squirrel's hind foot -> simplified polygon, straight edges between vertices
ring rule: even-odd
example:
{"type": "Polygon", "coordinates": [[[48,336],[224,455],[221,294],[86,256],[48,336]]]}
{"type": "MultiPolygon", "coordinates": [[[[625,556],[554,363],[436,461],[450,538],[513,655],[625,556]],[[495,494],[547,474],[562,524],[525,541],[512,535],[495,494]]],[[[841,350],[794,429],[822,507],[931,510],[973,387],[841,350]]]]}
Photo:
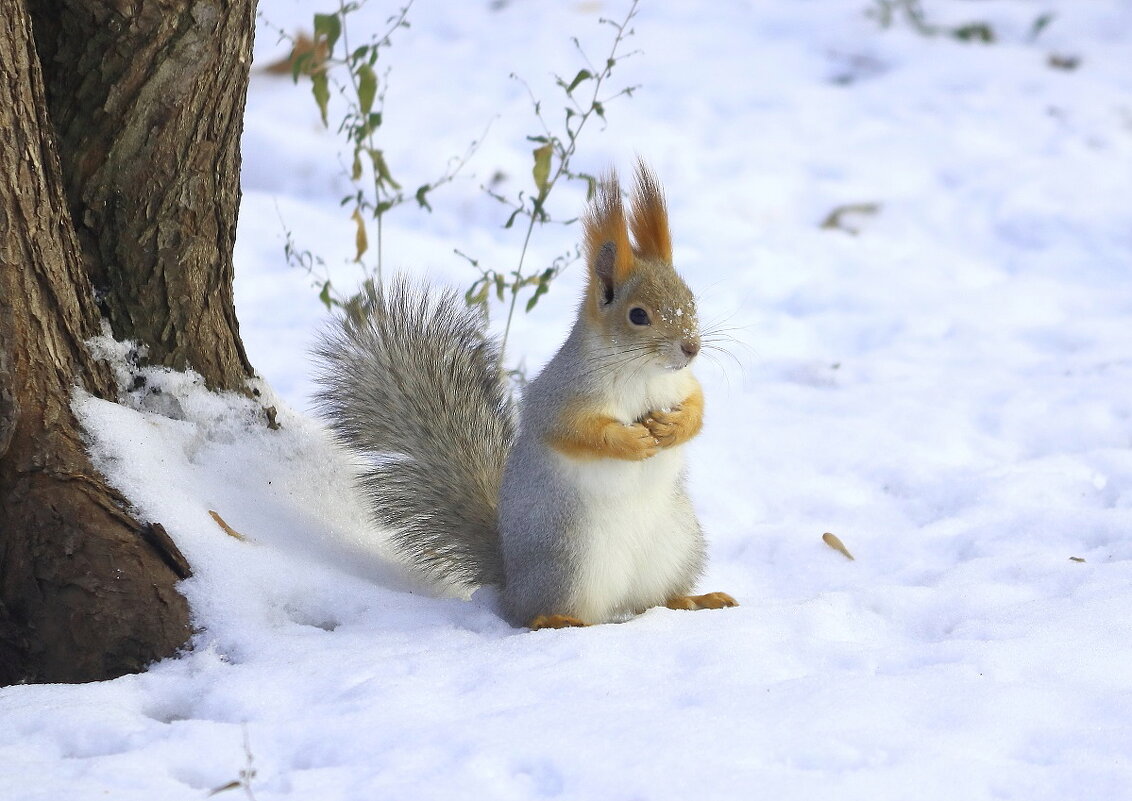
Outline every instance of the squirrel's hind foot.
{"type": "Polygon", "coordinates": [[[528,623],[528,627],[532,630],[537,630],[545,628],[556,628],[579,627],[588,626],[585,622],[577,618],[567,615],[554,614],[550,615],[539,615],[535,617],[528,623]]]}
{"type": "Polygon", "coordinates": [[[738,602],[729,594],[721,592],[713,592],[696,596],[677,596],[668,600],[665,605],[668,609],[685,610],[717,609],[738,606],[738,602]]]}

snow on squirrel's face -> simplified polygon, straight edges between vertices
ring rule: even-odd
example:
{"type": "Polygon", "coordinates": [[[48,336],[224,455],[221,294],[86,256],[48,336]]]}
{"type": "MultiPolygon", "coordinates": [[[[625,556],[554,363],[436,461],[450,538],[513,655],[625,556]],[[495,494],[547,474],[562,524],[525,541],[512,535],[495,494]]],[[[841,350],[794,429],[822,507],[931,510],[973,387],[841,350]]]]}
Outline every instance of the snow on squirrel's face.
{"type": "Polygon", "coordinates": [[[700,351],[700,333],[694,296],[683,280],[670,265],[652,262],[640,266],[623,284],[615,289],[611,300],[603,305],[601,321],[613,353],[624,353],[626,368],[631,369],[642,362],[667,370],[680,370],[690,365],[700,351]]]}

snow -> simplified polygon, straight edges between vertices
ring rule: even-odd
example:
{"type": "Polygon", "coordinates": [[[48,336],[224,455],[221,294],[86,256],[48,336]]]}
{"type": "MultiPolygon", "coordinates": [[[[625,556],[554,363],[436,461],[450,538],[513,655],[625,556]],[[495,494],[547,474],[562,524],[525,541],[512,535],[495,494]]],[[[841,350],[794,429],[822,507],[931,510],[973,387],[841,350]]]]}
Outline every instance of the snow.
{"type": "MultiPolygon", "coordinates": [[[[257,73],[249,91],[236,289],[243,338],[262,377],[259,401],[205,393],[194,376],[147,370],[147,387],[117,404],[75,396],[98,465],[148,519],[163,523],[195,568],[182,587],[196,615],[192,650],[136,676],[85,685],[0,688],[0,799],[200,799],[249,770],[255,799],[438,798],[1117,799],[1132,789],[1132,336],[1132,67],[1132,6],[1118,0],[934,0],[923,5],[938,22],[991,21],[1000,40],[988,46],[920,36],[900,22],[886,31],[864,15],[869,1],[661,3],[646,0],[615,80],[642,88],[608,107],[608,126],[583,133],[577,167],[591,173],[646,157],[668,188],[676,261],[700,297],[701,319],[728,330],[732,355],[700,360],[709,417],[689,451],[691,489],[712,548],[703,590],[734,594],[740,608],[690,613],[655,609],[623,625],[530,633],[504,624],[489,590],[454,599],[422,585],[391,562],[351,482],[356,467],[307,413],[312,371],[306,353],[325,314],[307,275],[284,264],[283,228],[324,258],[339,285],[358,280],[334,134],[323,131],[305,87],[257,73]],[[877,204],[841,219],[858,233],[818,227],[836,206],[877,204]],[[267,430],[259,406],[274,404],[282,429],[267,430]],[[1050,54],[1081,58],[1073,71],[1049,67],[1050,54]],[[821,541],[827,530],[845,542],[853,562],[821,541]],[[1034,42],[1028,34],[1035,17],[1057,14],[1034,42]],[[211,510],[247,540],[226,535],[211,510]]],[[[433,196],[434,214],[398,208],[387,221],[386,263],[466,287],[476,275],[451,249],[506,267],[515,262],[522,240],[480,188],[498,168],[512,190],[530,179],[531,102],[515,71],[555,110],[551,70],[572,76],[580,66],[570,35],[597,56],[610,34],[595,18],[624,14],[625,3],[421,3],[390,51],[384,144],[395,176],[410,187],[430,178],[491,124],[465,175],[433,196]]],[[[512,359],[536,371],[566,335],[583,277],[575,265],[512,332],[512,359]]],[[[573,226],[535,231],[532,264],[542,265],[574,243],[573,226]]],[[[263,0],[263,15],[288,31],[307,25],[311,8],[295,0],[263,0]]],[[[557,217],[576,216],[584,193],[572,186],[551,202],[557,217]]],[[[284,48],[262,27],[255,47],[258,64],[278,58],[284,48]]],[[[391,8],[374,3],[360,14],[378,30],[391,8]]],[[[121,370],[128,347],[99,343],[121,370]]]]}

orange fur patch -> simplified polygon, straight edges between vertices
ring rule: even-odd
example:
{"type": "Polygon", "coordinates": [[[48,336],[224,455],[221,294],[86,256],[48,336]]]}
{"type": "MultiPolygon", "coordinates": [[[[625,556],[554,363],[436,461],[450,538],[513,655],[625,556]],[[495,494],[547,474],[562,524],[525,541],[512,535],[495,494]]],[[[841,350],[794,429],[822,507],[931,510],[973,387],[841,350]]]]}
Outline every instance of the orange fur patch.
{"type": "Polygon", "coordinates": [[[639,256],[668,264],[672,264],[672,249],[666,204],[662,189],[655,175],[642,161],[638,161],[629,223],[639,256]]]}
{"type": "Polygon", "coordinates": [[[627,425],[607,415],[593,414],[577,409],[565,410],[560,419],[558,428],[548,439],[549,446],[567,456],[577,459],[607,458],[636,461],[655,455],[661,447],[645,426],[640,424],[627,425]]]}

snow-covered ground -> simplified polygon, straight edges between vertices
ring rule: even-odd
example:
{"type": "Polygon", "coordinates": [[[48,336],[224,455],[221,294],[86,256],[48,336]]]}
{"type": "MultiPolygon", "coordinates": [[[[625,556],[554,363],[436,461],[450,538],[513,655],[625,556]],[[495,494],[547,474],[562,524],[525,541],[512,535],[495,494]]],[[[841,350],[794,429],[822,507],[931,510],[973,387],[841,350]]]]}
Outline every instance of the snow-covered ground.
{"type": "MultiPolygon", "coordinates": [[[[689,448],[692,491],[713,549],[703,589],[729,591],[743,605],[719,612],[652,611],[623,625],[531,633],[504,624],[485,591],[468,600],[438,597],[389,563],[351,484],[352,467],[307,412],[312,370],[305,354],[325,313],[307,275],[285,266],[281,221],[348,286],[353,238],[333,133],[322,129],[306,88],[257,73],[249,94],[237,267],[238,312],[251,359],[277,394],[281,431],[267,431],[250,402],[206,395],[188,376],[154,375],[164,393],[123,406],[78,399],[100,465],[147,519],[163,522],[195,567],[184,587],[199,626],[192,651],[139,675],[87,686],[20,686],[0,690],[0,799],[200,799],[250,770],[254,798],[351,799],[1126,799],[1132,792],[1132,126],[1132,5],[1122,0],[923,0],[933,23],[989,22],[999,37],[992,46],[921,36],[901,20],[885,31],[864,14],[871,0],[643,3],[629,46],[642,51],[615,68],[614,85],[641,84],[634,97],[609,104],[607,127],[583,133],[576,166],[591,173],[646,157],[668,187],[677,264],[701,295],[702,316],[733,328],[732,359],[699,366],[709,411],[704,434],[689,448]],[[845,216],[857,233],[819,227],[833,208],[876,203],[876,212],[845,216]],[[822,543],[827,530],[845,541],[854,562],[822,543]],[[247,540],[229,537],[208,514],[211,509],[247,540]],[[1056,15],[1034,40],[1034,20],[1056,15]]],[[[582,66],[569,37],[600,59],[612,33],[596,19],[624,15],[626,2],[418,2],[381,63],[390,67],[383,145],[396,178],[415,187],[490,128],[462,177],[433,196],[434,214],[399,208],[387,219],[386,263],[466,287],[475,274],[452,250],[509,268],[523,243],[479,187],[500,171],[510,192],[530,182],[531,101],[513,71],[558,115],[551,70],[570,77],[582,66]]],[[[573,267],[512,334],[511,358],[537,371],[569,328],[582,274],[573,267]]],[[[262,0],[262,13],[287,31],[310,25],[311,3],[262,0]]],[[[573,243],[575,227],[536,230],[532,263],[545,263],[573,243]]],[[[552,201],[558,217],[576,216],[584,194],[573,186],[552,201]]],[[[395,6],[372,0],[357,28],[379,28],[395,6]]],[[[274,34],[262,28],[255,48],[260,65],[282,55],[274,34]]]]}

